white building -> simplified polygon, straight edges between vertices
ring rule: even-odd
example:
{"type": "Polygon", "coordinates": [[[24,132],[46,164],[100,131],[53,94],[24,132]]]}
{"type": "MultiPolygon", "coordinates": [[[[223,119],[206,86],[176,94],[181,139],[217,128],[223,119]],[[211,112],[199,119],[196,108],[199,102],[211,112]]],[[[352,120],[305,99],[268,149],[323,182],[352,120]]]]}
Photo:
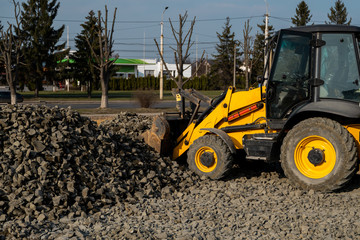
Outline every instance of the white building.
{"type": "MultiPolygon", "coordinates": [[[[159,77],[160,75],[160,62],[156,59],[117,59],[114,65],[116,66],[116,74],[115,76],[119,77],[128,78],[133,75],[136,77],[152,76],[159,77]]],[[[163,68],[164,76],[171,74],[173,77],[177,77],[178,73],[176,66],[176,64],[167,64],[170,73],[167,72],[165,66],[163,68]]],[[[184,77],[191,77],[191,64],[184,64],[184,69],[186,69],[184,72],[184,77]]]]}

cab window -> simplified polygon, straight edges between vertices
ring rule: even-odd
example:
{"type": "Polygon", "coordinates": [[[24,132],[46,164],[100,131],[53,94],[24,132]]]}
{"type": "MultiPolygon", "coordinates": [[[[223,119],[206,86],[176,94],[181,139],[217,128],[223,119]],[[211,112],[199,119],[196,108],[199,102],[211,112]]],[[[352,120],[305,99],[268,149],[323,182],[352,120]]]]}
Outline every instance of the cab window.
{"type": "Polygon", "coordinates": [[[359,80],[359,72],[357,59],[355,49],[354,39],[352,34],[333,34],[330,33],[322,35],[322,39],[327,43],[321,48],[320,77],[325,83],[320,88],[320,98],[332,98],[356,101],[360,101],[359,80]]]}
{"type": "Polygon", "coordinates": [[[310,52],[311,48],[309,43],[312,38],[312,34],[306,34],[295,32],[286,32],[281,35],[279,43],[279,48],[274,60],[273,70],[270,77],[268,92],[268,109],[267,113],[269,118],[278,119],[285,117],[295,105],[304,100],[308,99],[309,95],[308,86],[308,81],[310,77],[310,52]]]}

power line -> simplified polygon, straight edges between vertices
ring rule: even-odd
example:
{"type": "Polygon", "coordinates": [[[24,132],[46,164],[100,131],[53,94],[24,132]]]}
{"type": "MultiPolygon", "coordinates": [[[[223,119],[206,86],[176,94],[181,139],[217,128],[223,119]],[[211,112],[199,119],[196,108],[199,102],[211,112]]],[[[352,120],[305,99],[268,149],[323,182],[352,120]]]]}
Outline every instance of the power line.
{"type": "MultiPolygon", "coordinates": [[[[144,44],[145,43],[135,42],[116,42],[115,40],[114,45],[122,45],[139,46],[143,46],[144,44]]],[[[209,42],[203,41],[205,42],[198,41],[197,44],[202,45],[216,44],[219,42],[215,42],[213,41],[209,42]]],[[[148,46],[156,46],[156,45],[153,40],[154,39],[145,39],[149,41],[149,42],[145,44],[148,46]]],[[[172,46],[178,44],[175,42],[171,42],[169,43],[165,43],[164,45],[168,46],[172,46]]],[[[64,38],[60,38],[59,41],[66,41],[68,40],[64,38]]],[[[144,38],[129,38],[130,41],[132,39],[137,39],[137,40],[142,39],[144,38]]],[[[71,39],[68,41],[72,42],[75,42],[75,39],[71,39]]],[[[116,40],[128,40],[128,39],[113,39],[116,40]]]]}
{"type": "MultiPolygon", "coordinates": [[[[263,15],[258,15],[260,16],[255,16],[239,17],[230,17],[229,16],[230,20],[243,19],[249,19],[263,17],[263,15]]],[[[227,19],[228,18],[218,18],[214,19],[203,19],[195,20],[200,22],[211,21],[223,21],[227,19]]]]}
{"type": "Polygon", "coordinates": [[[155,27],[157,27],[160,25],[158,24],[154,25],[146,26],[136,27],[122,28],[116,28],[113,30],[122,30],[120,31],[126,30],[141,29],[153,27],[157,26],[155,27]]]}
{"type": "Polygon", "coordinates": [[[269,18],[277,19],[283,21],[292,23],[291,18],[277,17],[273,16],[269,16],[269,18]]]}
{"type": "Polygon", "coordinates": [[[195,33],[195,35],[203,36],[206,37],[218,39],[218,37],[217,36],[207,35],[208,34],[195,33]]]}
{"type": "MultiPolygon", "coordinates": [[[[136,24],[153,23],[159,23],[160,25],[160,21],[158,20],[140,20],[142,21],[136,20],[116,20],[115,23],[132,23],[136,24]]],[[[84,20],[74,19],[54,19],[55,22],[65,22],[82,23],[86,21],[84,18],[84,20]]],[[[228,18],[211,18],[207,19],[196,19],[196,22],[200,22],[219,21],[223,21],[227,19],[228,18]]],[[[236,17],[230,17],[229,16],[230,20],[243,19],[249,19],[263,17],[263,15],[258,15],[256,16],[236,17]]],[[[0,18],[7,19],[15,19],[15,17],[0,16],[0,18]]],[[[179,22],[179,20],[172,20],[172,22],[179,22]]],[[[191,22],[189,19],[187,22],[191,22]]]]}
{"type": "MultiPolygon", "coordinates": [[[[139,53],[143,53],[143,50],[141,49],[115,49],[117,48],[113,49],[114,51],[129,52],[139,53]]],[[[146,50],[146,53],[158,53],[158,50],[146,50]]],[[[201,51],[210,49],[212,50],[215,48],[211,48],[209,47],[207,48],[198,48],[198,50],[202,50],[201,51]]],[[[195,53],[194,49],[192,52],[191,50],[191,53],[195,53]]],[[[165,51],[168,52],[170,51],[165,51]]]]}
{"type": "MultiPolygon", "coordinates": [[[[142,43],[131,43],[119,42],[115,42],[114,45],[130,45],[143,46],[144,44],[142,43]]],[[[214,44],[219,43],[217,42],[197,42],[197,44],[203,45],[214,44]]],[[[171,45],[176,45],[175,41],[174,43],[168,43],[163,45],[168,45],[173,46],[171,45]]],[[[156,44],[154,43],[150,44],[146,44],[147,45],[151,45],[156,46],[156,44]]]]}
{"type": "MultiPolygon", "coordinates": [[[[159,26],[160,22],[159,20],[140,20],[142,21],[136,20],[116,20],[115,23],[140,24],[146,24],[157,23],[159,24],[148,26],[140,27],[138,28],[143,28],[155,26],[159,26]]],[[[54,19],[54,22],[75,23],[82,23],[86,21],[86,19],[82,20],[76,19],[54,19]]],[[[265,16],[263,15],[253,15],[255,16],[235,17],[229,17],[231,21],[232,20],[245,19],[259,18],[263,18],[265,16]]],[[[202,22],[219,21],[223,21],[227,19],[225,18],[211,18],[207,19],[196,19],[196,22],[202,22]]],[[[291,22],[291,18],[289,17],[285,17],[271,16],[271,15],[268,17],[275,19],[287,22],[291,22]]],[[[15,17],[1,16],[0,15],[0,19],[15,19],[15,17]]],[[[315,20],[310,22],[321,23],[325,21],[326,20],[315,20]]],[[[120,30],[136,29],[133,27],[131,28],[117,29],[120,30]]],[[[172,20],[172,22],[178,22],[178,20],[172,20]]],[[[354,25],[360,25],[360,24],[351,24],[354,25]]],[[[190,20],[186,21],[190,23],[190,20]]],[[[70,33],[73,34],[75,33],[70,33]]]]}

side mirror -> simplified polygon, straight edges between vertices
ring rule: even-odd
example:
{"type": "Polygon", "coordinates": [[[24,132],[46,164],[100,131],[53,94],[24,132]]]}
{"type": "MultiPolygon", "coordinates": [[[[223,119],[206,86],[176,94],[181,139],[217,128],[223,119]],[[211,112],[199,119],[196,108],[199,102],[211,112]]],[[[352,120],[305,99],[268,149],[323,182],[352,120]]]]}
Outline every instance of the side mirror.
{"type": "Polygon", "coordinates": [[[324,84],[324,81],[318,78],[313,78],[315,79],[310,79],[309,82],[310,86],[316,87],[320,86],[324,84]]]}
{"type": "Polygon", "coordinates": [[[260,85],[261,84],[265,81],[269,79],[264,77],[265,76],[259,75],[261,76],[257,76],[257,81],[260,85]]]}

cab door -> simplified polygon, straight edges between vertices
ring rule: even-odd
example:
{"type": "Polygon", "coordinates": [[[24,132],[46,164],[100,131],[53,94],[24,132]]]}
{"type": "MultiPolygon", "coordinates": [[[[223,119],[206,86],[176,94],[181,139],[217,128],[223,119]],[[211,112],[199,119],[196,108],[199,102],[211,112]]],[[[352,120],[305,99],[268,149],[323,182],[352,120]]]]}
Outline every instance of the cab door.
{"type": "Polygon", "coordinates": [[[271,70],[267,88],[267,117],[270,119],[284,119],[290,113],[294,106],[303,101],[309,99],[310,95],[309,86],[309,80],[311,77],[311,68],[312,64],[311,57],[311,46],[312,34],[308,33],[286,30],[282,30],[279,35],[273,65],[271,70]]]}

